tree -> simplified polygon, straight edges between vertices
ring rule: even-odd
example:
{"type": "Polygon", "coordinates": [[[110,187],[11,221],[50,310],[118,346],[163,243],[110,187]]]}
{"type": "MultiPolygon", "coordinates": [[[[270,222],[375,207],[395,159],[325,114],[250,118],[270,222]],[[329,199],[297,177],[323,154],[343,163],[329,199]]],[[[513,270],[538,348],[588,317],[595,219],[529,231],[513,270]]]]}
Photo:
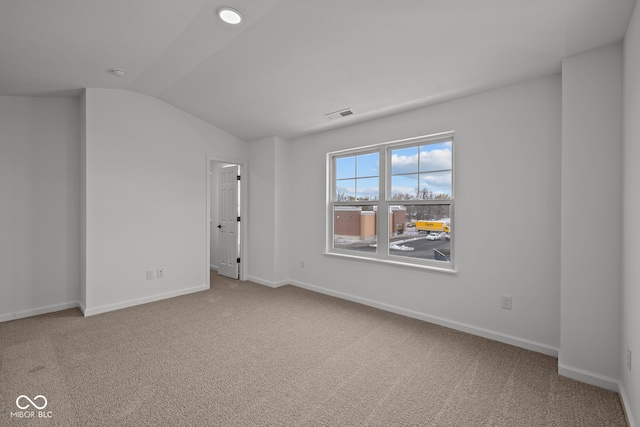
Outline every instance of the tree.
{"type": "Polygon", "coordinates": [[[349,199],[346,195],[346,188],[342,187],[337,187],[336,190],[336,201],[348,201],[349,199]]]}
{"type": "Polygon", "coordinates": [[[414,198],[410,195],[411,194],[400,192],[392,195],[391,200],[395,200],[393,201],[400,200],[410,200],[414,198]]]}
{"type": "Polygon", "coordinates": [[[340,202],[363,201],[374,201],[379,199],[374,196],[367,196],[355,197],[351,195],[347,195],[347,189],[343,187],[336,187],[336,201],[340,202]]]}

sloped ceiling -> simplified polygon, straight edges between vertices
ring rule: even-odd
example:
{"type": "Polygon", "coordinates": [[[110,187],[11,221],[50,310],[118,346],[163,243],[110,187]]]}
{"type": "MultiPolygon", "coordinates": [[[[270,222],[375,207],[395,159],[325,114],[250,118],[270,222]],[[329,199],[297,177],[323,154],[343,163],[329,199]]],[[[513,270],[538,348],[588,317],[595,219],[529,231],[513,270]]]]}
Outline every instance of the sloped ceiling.
{"type": "Polygon", "coordinates": [[[385,115],[476,92],[559,72],[562,58],[622,40],[636,0],[215,0],[0,0],[0,95],[78,96],[84,87],[121,88],[154,96],[247,141],[274,135],[292,137],[385,115]],[[244,23],[234,27],[218,20],[216,12],[221,6],[230,6],[243,13],[244,23]],[[344,119],[328,120],[324,114],[350,107],[355,114],[344,119]],[[128,74],[119,78],[107,73],[110,68],[125,68],[128,74]]]}

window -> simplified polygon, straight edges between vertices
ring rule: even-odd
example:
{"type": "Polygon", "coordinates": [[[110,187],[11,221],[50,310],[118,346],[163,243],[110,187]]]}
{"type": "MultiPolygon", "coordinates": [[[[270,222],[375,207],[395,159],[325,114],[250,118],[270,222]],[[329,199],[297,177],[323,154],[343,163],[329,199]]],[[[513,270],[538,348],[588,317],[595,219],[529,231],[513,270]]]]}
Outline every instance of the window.
{"type": "Polygon", "coordinates": [[[453,207],[454,203],[453,178],[453,132],[414,138],[328,154],[329,186],[327,253],[398,264],[453,270],[453,207]]]}

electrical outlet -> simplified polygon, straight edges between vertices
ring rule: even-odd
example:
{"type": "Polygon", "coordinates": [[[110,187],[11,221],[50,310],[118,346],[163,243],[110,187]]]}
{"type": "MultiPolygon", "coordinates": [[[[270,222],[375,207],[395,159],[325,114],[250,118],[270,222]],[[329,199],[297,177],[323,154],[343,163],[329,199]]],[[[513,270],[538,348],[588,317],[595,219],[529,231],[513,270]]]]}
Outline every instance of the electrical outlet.
{"type": "Polygon", "coordinates": [[[507,295],[501,295],[501,308],[511,310],[512,308],[512,297],[507,295]]]}
{"type": "Polygon", "coordinates": [[[627,366],[629,371],[633,370],[632,369],[632,352],[630,348],[628,348],[627,351],[627,366]]]}
{"type": "Polygon", "coordinates": [[[146,276],[147,280],[153,279],[154,278],[153,271],[154,270],[146,270],[146,276]]]}
{"type": "Polygon", "coordinates": [[[163,278],[165,275],[165,270],[162,268],[158,268],[157,271],[157,278],[163,278]]]}

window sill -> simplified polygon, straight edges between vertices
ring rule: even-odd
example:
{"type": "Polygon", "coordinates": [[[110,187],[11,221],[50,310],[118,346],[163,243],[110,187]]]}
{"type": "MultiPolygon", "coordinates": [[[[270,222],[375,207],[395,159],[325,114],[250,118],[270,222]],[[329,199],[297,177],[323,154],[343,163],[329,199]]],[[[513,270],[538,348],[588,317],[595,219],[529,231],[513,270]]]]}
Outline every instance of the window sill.
{"type": "Polygon", "coordinates": [[[324,252],[324,254],[331,257],[344,258],[360,261],[370,262],[378,264],[388,265],[410,269],[424,271],[428,271],[445,274],[453,275],[457,275],[458,271],[454,269],[435,266],[410,263],[388,259],[383,259],[366,257],[342,253],[332,252],[324,252]]]}

